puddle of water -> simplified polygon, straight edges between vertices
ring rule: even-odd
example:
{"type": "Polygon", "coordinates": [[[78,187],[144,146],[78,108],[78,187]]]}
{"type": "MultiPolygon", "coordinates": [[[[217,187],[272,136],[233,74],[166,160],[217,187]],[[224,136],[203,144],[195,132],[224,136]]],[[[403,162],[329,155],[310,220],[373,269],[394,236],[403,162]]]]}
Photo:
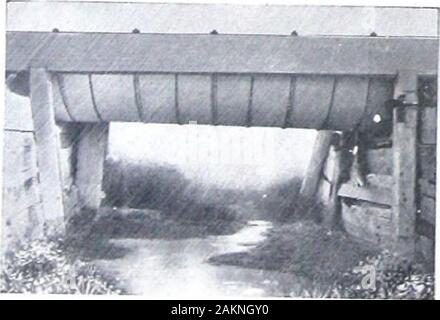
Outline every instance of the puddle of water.
{"type": "Polygon", "coordinates": [[[110,241],[115,245],[131,249],[125,256],[119,259],[94,261],[97,265],[121,279],[125,284],[129,292],[133,294],[141,294],[150,298],[165,298],[252,297],[287,296],[291,289],[297,285],[297,281],[293,275],[270,271],[243,268],[234,266],[212,265],[205,261],[211,256],[226,253],[247,251],[265,239],[267,231],[273,226],[270,222],[255,220],[233,235],[221,236],[211,236],[204,238],[195,238],[179,240],[143,239],[114,239],[110,241]]]}
{"type": "Polygon", "coordinates": [[[272,224],[270,222],[258,220],[253,220],[248,222],[247,226],[242,229],[233,235],[213,236],[207,237],[211,243],[211,245],[217,250],[211,254],[222,254],[227,253],[248,251],[266,238],[267,231],[268,231],[272,228],[272,224]]]}

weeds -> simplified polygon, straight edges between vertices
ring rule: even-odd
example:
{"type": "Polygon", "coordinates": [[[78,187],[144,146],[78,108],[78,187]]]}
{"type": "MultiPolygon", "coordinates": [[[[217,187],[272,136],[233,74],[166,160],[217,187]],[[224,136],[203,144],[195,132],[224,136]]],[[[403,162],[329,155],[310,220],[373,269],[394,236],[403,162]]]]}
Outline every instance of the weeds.
{"type": "Polygon", "coordinates": [[[434,275],[430,273],[426,273],[420,264],[412,263],[405,259],[385,251],[375,256],[369,257],[359,263],[359,265],[343,275],[343,278],[336,284],[332,293],[332,297],[336,297],[361,299],[421,299],[425,300],[434,298],[434,275]],[[361,285],[362,279],[366,276],[371,276],[375,280],[375,284],[366,288],[361,285]],[[359,267],[370,266],[374,269],[374,275],[368,275],[358,272],[359,267]]]}
{"type": "Polygon", "coordinates": [[[367,258],[359,262],[359,265],[346,272],[341,280],[336,281],[332,284],[326,285],[316,281],[302,285],[300,288],[290,293],[290,296],[296,297],[320,299],[324,298],[365,299],[405,299],[428,300],[434,299],[434,278],[433,274],[425,273],[420,265],[410,263],[406,260],[386,252],[381,253],[381,254],[367,258]],[[370,275],[357,271],[366,266],[371,266],[375,273],[374,275],[370,275]],[[370,286],[366,287],[362,285],[363,280],[365,276],[371,276],[374,281],[370,286]]]}
{"type": "Polygon", "coordinates": [[[52,294],[122,294],[123,290],[116,285],[116,280],[101,273],[95,266],[87,264],[79,260],[71,261],[64,255],[63,242],[61,239],[54,240],[44,239],[36,240],[24,245],[16,251],[7,255],[4,262],[0,279],[0,293],[29,293],[52,294]]]}

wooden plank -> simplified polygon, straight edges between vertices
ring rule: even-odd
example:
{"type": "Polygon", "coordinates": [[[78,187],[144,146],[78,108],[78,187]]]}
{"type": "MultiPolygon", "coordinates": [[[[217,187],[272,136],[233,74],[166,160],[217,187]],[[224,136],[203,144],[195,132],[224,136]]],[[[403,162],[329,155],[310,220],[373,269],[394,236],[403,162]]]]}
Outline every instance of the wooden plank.
{"type": "Polygon", "coordinates": [[[417,222],[416,228],[416,232],[418,235],[422,235],[427,237],[430,239],[435,239],[435,225],[434,225],[423,219],[418,219],[417,222]]]}
{"type": "Polygon", "coordinates": [[[378,175],[392,175],[393,170],[392,161],[392,148],[382,148],[378,149],[368,149],[364,152],[366,163],[367,163],[368,173],[372,173],[378,175]]]}
{"type": "Polygon", "coordinates": [[[3,180],[2,189],[3,200],[1,221],[2,225],[1,236],[1,244],[3,252],[16,249],[16,245],[20,245],[33,239],[40,238],[44,233],[44,218],[40,201],[36,155],[36,149],[33,132],[11,131],[5,129],[3,137],[3,152],[4,156],[3,161],[2,176],[3,180]]]}
{"type": "Polygon", "coordinates": [[[421,235],[419,235],[417,241],[417,252],[419,252],[425,261],[425,265],[429,266],[433,270],[435,263],[435,243],[434,239],[421,235]]]}
{"type": "Polygon", "coordinates": [[[420,216],[422,219],[427,221],[433,225],[435,225],[436,208],[436,204],[435,199],[425,196],[422,195],[420,199],[420,216]]]}
{"type": "Polygon", "coordinates": [[[345,197],[360,200],[391,206],[393,203],[392,189],[388,188],[375,186],[375,187],[370,186],[364,187],[359,187],[354,185],[350,183],[345,183],[340,186],[338,193],[339,197],[345,197]]]}
{"type": "Polygon", "coordinates": [[[63,195],[62,188],[62,176],[59,158],[60,142],[59,140],[58,129],[55,122],[55,116],[54,107],[52,101],[52,86],[48,72],[44,69],[36,69],[32,68],[30,71],[30,97],[37,149],[37,160],[39,173],[40,189],[44,218],[47,224],[50,225],[60,232],[64,232],[65,228],[64,221],[63,195]]]}
{"type": "MultiPolygon", "coordinates": [[[[417,158],[416,154],[417,142],[417,128],[418,106],[407,106],[394,108],[393,133],[393,150],[394,180],[395,178],[393,213],[393,232],[395,236],[397,252],[405,256],[413,257],[415,250],[416,195],[416,170],[417,158]]],[[[408,92],[404,87],[403,91],[408,92]]]]}
{"type": "Polygon", "coordinates": [[[397,70],[404,68],[415,70],[420,75],[437,75],[438,40],[426,38],[335,37],[301,37],[264,35],[154,34],[69,33],[46,33],[52,36],[51,41],[39,51],[38,56],[33,56],[40,43],[34,39],[44,37],[41,33],[7,32],[6,71],[24,70],[30,67],[44,67],[51,71],[66,72],[82,72],[103,73],[107,72],[214,73],[324,74],[347,75],[377,75],[394,77],[397,70]]]}
{"type": "Polygon", "coordinates": [[[436,186],[435,182],[430,181],[427,179],[426,179],[420,178],[422,179],[418,179],[418,181],[419,191],[421,195],[424,195],[429,197],[435,199],[436,195],[436,186]]]}
{"type": "Polygon", "coordinates": [[[75,183],[75,178],[77,166],[77,145],[83,125],[82,123],[63,122],[58,124],[60,131],[61,149],[59,154],[61,165],[63,187],[65,219],[67,221],[77,213],[78,208],[76,203],[77,199],[75,183]]]}
{"type": "Polygon", "coordinates": [[[420,178],[425,179],[432,183],[436,183],[436,145],[419,145],[417,151],[418,169],[420,178]]]}
{"type": "Polygon", "coordinates": [[[420,143],[425,144],[436,144],[437,124],[437,108],[432,108],[426,107],[420,109],[420,143]]]}
{"type": "Polygon", "coordinates": [[[342,210],[341,214],[342,218],[342,224],[347,232],[352,236],[358,239],[378,246],[381,248],[392,249],[394,244],[392,232],[392,209],[374,206],[367,203],[354,204],[350,206],[343,201],[342,202],[342,210]]]}
{"type": "Polygon", "coordinates": [[[325,163],[329,150],[332,139],[334,132],[326,130],[322,130],[318,132],[314,145],[311,158],[302,183],[300,190],[300,195],[302,199],[306,201],[315,199],[317,189],[320,181],[324,163],[325,163]]]}
{"type": "Polygon", "coordinates": [[[323,215],[323,219],[322,223],[328,227],[334,227],[337,222],[338,213],[340,210],[340,203],[338,197],[338,191],[341,169],[341,151],[338,146],[332,145],[330,148],[324,172],[329,181],[329,189],[328,198],[325,202],[325,209],[323,215]]]}
{"type": "Polygon", "coordinates": [[[77,147],[77,166],[75,184],[78,190],[78,204],[81,210],[89,210],[96,211],[99,207],[103,197],[102,186],[103,172],[104,162],[107,150],[109,123],[102,123],[100,124],[86,124],[78,138],[77,147]]]}

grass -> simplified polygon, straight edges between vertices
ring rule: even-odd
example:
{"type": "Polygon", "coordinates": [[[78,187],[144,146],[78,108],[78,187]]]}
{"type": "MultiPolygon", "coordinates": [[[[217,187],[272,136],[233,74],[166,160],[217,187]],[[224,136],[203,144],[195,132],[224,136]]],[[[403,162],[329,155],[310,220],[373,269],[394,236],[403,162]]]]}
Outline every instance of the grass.
{"type": "Polygon", "coordinates": [[[268,239],[248,252],[226,254],[212,257],[209,262],[217,264],[230,264],[254,268],[258,268],[292,273],[325,283],[332,283],[349,268],[354,266],[367,255],[375,253],[373,249],[363,246],[351,239],[344,233],[340,231],[332,231],[318,225],[312,221],[298,221],[290,224],[279,225],[268,233],[268,239]]]}
{"type": "Polygon", "coordinates": [[[303,283],[289,295],[294,297],[313,298],[347,298],[380,299],[434,299],[434,277],[432,273],[428,273],[421,265],[411,263],[387,252],[382,252],[357,242],[341,231],[328,230],[312,221],[298,221],[284,225],[279,225],[270,231],[266,240],[256,247],[247,252],[230,253],[211,257],[208,262],[217,265],[233,265],[251,268],[271,270],[289,273],[304,279],[303,283]],[[362,283],[367,274],[359,271],[361,266],[372,266],[374,270],[374,287],[364,287],[362,283]]]}
{"type": "Polygon", "coordinates": [[[2,267],[0,279],[0,293],[28,293],[51,294],[83,294],[88,295],[93,294],[108,295],[121,294],[125,293],[121,283],[117,279],[105,274],[93,265],[76,259],[70,259],[65,253],[64,240],[44,238],[32,241],[23,245],[17,250],[13,252],[9,252],[6,256],[2,267]]]}

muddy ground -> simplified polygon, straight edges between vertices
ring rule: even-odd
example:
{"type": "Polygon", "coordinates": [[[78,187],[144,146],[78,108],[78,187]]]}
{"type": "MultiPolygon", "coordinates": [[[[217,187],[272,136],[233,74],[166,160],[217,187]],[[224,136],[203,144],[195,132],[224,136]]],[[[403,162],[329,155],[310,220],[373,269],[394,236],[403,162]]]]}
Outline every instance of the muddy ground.
{"type": "Polygon", "coordinates": [[[351,239],[342,231],[329,230],[309,220],[283,224],[276,224],[269,232],[265,241],[249,251],[214,256],[209,259],[209,263],[232,265],[291,273],[319,282],[330,283],[341,279],[343,273],[351,269],[367,256],[377,253],[374,249],[351,239]]]}
{"type": "MultiPolygon", "coordinates": [[[[331,230],[321,226],[311,219],[296,219],[296,221],[271,221],[271,228],[267,231],[263,240],[247,250],[238,252],[216,253],[206,256],[205,262],[215,266],[230,266],[260,270],[267,270],[290,274],[325,284],[329,284],[341,278],[343,273],[354,267],[365,257],[377,253],[372,248],[357,242],[340,230],[331,230]]],[[[121,239],[131,239],[167,241],[184,241],[188,239],[203,239],[210,237],[233,235],[243,229],[248,223],[248,219],[241,214],[237,208],[228,210],[229,214],[226,219],[220,215],[211,218],[212,212],[193,213],[192,218],[164,216],[160,211],[148,210],[102,208],[98,218],[88,224],[89,230],[75,250],[75,254],[86,260],[123,258],[126,250],[114,245],[114,240],[121,239]],[[232,212],[238,212],[235,216],[232,212]]]]}

